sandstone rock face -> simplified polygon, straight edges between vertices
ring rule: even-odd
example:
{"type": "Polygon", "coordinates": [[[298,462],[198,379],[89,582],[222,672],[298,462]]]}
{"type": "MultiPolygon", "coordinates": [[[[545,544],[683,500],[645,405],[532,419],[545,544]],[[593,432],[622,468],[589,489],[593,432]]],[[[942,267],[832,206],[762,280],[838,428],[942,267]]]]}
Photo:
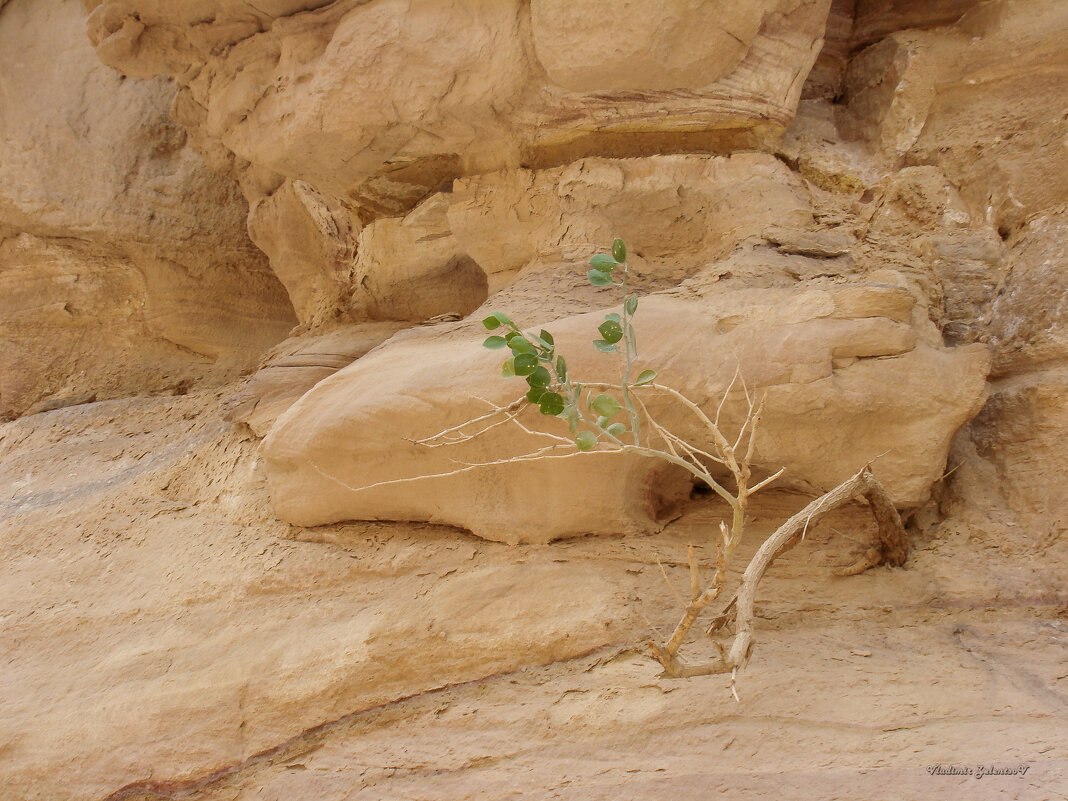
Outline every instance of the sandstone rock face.
{"type": "Polygon", "coordinates": [[[992,308],[991,342],[994,346],[994,380],[990,402],[971,428],[978,453],[994,465],[1005,500],[1027,520],[1034,520],[1052,532],[1060,531],[1066,522],[1063,473],[1058,467],[1067,458],[1068,406],[1065,402],[1068,372],[1063,365],[1068,349],[1068,215],[1064,207],[1033,217],[1010,242],[1008,274],[992,308]]]}
{"type": "Polygon", "coordinates": [[[951,27],[928,32],[912,31],[893,34],[865,51],[852,62],[846,88],[848,104],[842,112],[843,132],[872,140],[887,159],[938,164],[959,187],[973,211],[1008,232],[1036,213],[1068,198],[1068,180],[1059,166],[1062,155],[1059,143],[1068,130],[1061,87],[1068,68],[1068,57],[1054,40],[1068,28],[1068,12],[1062,3],[1033,1],[980,4],[951,27]]]}
{"type": "Polygon", "coordinates": [[[556,319],[588,311],[594,303],[560,268],[619,234],[631,241],[645,292],[664,290],[705,271],[749,286],[778,287],[791,280],[903,281],[916,301],[917,333],[926,348],[941,345],[922,319],[933,321],[947,346],[987,341],[997,328],[1002,288],[1018,286],[1010,240],[1016,230],[1066,197],[1057,167],[1063,119],[1053,95],[1064,60],[1050,32],[1063,28],[1063,9],[1050,3],[898,2],[767,0],[743,4],[673,2],[657,9],[655,25],[641,8],[539,0],[529,3],[292,2],[269,7],[213,2],[179,8],[146,0],[105,0],[92,4],[89,34],[103,60],[134,76],[171,75],[180,86],[174,112],[209,163],[238,180],[251,204],[249,231],[271,258],[307,330],[334,320],[418,322],[464,316],[485,300],[544,317],[546,310],[514,282],[535,281],[557,293],[556,319]],[[664,155],[673,150],[769,149],[793,116],[803,91],[807,104],[775,160],[761,153],[738,153],[725,160],[664,155]]]}
{"type": "Polygon", "coordinates": [[[488,294],[488,282],[484,271],[464,250],[450,229],[447,218],[449,197],[437,193],[403,218],[384,218],[369,224],[361,237],[354,278],[355,290],[352,301],[356,313],[362,311],[373,319],[418,322],[443,315],[453,315],[456,320],[482,305],[488,294]]]}
{"type": "MultiPolygon", "coordinates": [[[[24,415],[0,425],[0,754],[0,794],[29,800],[450,797],[558,792],[659,797],[738,780],[737,749],[779,759],[745,766],[753,797],[856,795],[855,775],[831,772],[813,784],[811,747],[765,721],[804,716],[863,772],[875,759],[869,731],[890,731],[904,757],[859,791],[876,798],[890,775],[922,797],[931,781],[914,763],[945,758],[909,720],[918,697],[961,746],[1014,744],[1000,757],[1030,764],[1029,744],[1063,742],[1063,714],[1046,714],[1061,681],[1066,531],[1068,177],[1065,172],[1068,5],[1056,0],[665,0],[659,3],[537,0],[0,0],[0,417],[24,415]],[[586,283],[586,260],[618,235],[629,242],[641,363],[712,411],[736,371],[768,401],[755,449],[758,477],[784,466],[782,489],[757,495],[743,556],[808,498],[869,462],[921,534],[905,571],[876,571],[846,582],[824,576],[854,546],[829,527],[812,531],[764,587],[769,625],[735,703],[726,678],[697,679],[681,694],[637,656],[611,655],[678,619],[674,586],[686,582],[687,542],[705,543],[725,510],[716,499],[688,498],[690,477],[657,461],[595,452],[541,462],[490,464],[548,441],[511,423],[470,442],[430,449],[415,442],[519,396],[524,383],[504,380],[478,320],[492,309],[553,332],[575,375],[612,381],[618,365],[589,344],[614,297],[586,283]],[[841,640],[871,637],[841,661],[825,659],[826,637],[786,623],[815,606],[848,618],[841,640]],[[959,667],[962,646],[983,652],[949,694],[928,679],[959,667]],[[244,386],[191,387],[258,363],[244,386]],[[958,610],[990,609],[983,637],[958,610]],[[990,677],[1026,656],[1030,677],[990,677]],[[709,761],[731,729],[740,743],[709,761]],[[678,738],[703,746],[680,756],[678,738]]],[[[652,390],[641,391],[657,420],[699,443],[692,416],[652,390]]],[[[1043,755],[1026,781],[1064,773],[1065,760],[1043,755]]],[[[834,522],[849,541],[865,536],[855,508],[834,522]]],[[[725,428],[738,426],[743,402],[737,391],[723,405],[725,428]]],[[[528,409],[518,420],[533,430],[565,430],[528,409]]]]}
{"type": "Polygon", "coordinates": [[[463,247],[499,287],[528,263],[585,258],[620,231],[633,243],[639,243],[635,259],[664,280],[680,280],[704,265],[721,258],[747,239],[758,238],[773,226],[805,230],[814,226],[807,193],[796,175],[771,155],[741,152],[730,157],[672,155],[630,159],[587,158],[562,167],[537,171],[496,172],[455,182],[448,209],[448,223],[463,247]]]}
{"type": "Polygon", "coordinates": [[[699,90],[729,75],[743,61],[767,17],[795,11],[802,3],[782,3],[772,0],[743,4],[724,2],[701,3],[690,0],[674,0],[656,5],[620,4],[609,6],[590,0],[569,3],[562,0],[533,0],[530,10],[534,45],[538,59],[553,84],[574,91],[649,91],[678,89],[699,90]]]}
{"type": "Polygon", "coordinates": [[[854,47],[866,46],[898,31],[908,29],[930,29],[956,22],[965,13],[979,5],[979,0],[854,0],[853,19],[851,38],[854,47]]]}
{"type": "Polygon", "coordinates": [[[5,622],[0,639],[5,656],[0,769],[6,799],[92,801],[185,789],[329,721],[421,692],[581,655],[617,641],[635,613],[617,564],[561,563],[547,552],[517,563],[514,551],[434,531],[336,530],[330,544],[286,540],[284,526],[266,516],[254,445],[218,419],[210,391],[194,391],[183,397],[120,399],[18,419],[0,429],[0,537],[4,550],[0,596],[5,622]],[[55,459],[55,437],[64,442],[64,460],[55,459]]]}
{"type": "Polygon", "coordinates": [[[279,416],[318,382],[361,357],[403,328],[402,324],[385,322],[344,326],[322,334],[287,339],[268,352],[264,359],[264,365],[255,373],[242,390],[229,401],[226,415],[229,420],[246,424],[258,436],[265,436],[279,416]]]}
{"type": "MultiPolygon", "coordinates": [[[[559,168],[498,172],[459,180],[402,219],[374,222],[364,234],[389,226],[395,245],[361,249],[363,284],[385,281],[411,257],[425,269],[436,263],[427,246],[470,255],[497,291],[474,319],[493,308],[554,331],[575,371],[585,366],[589,379],[612,380],[612,365],[590,359],[591,311],[604,306],[605,295],[585,285],[584,260],[617,232],[634,242],[632,284],[652,297],[644,307],[643,357],[701,404],[715,406],[737,366],[749,384],[770,393],[758,458],[769,472],[786,465],[789,487],[828,489],[877,456],[882,478],[902,506],[919,506],[943,471],[952,436],[980,407],[989,360],[985,345],[947,350],[944,344],[975,342],[975,314],[989,314],[995,278],[985,275],[986,292],[947,296],[969,270],[983,271],[982,237],[1001,239],[967,214],[962,200],[938,168],[910,168],[883,180],[874,203],[855,205],[818,195],[781,161],[765,154],[747,153],[724,157],[676,155],[631,159],[588,158],[559,168]],[[907,225],[914,241],[902,244],[898,232],[907,225]]],[[[496,376],[495,357],[479,350],[471,322],[406,333],[315,387],[281,417],[264,443],[273,502],[282,518],[304,526],[354,518],[423,520],[458,525],[486,538],[533,542],[586,533],[655,529],[685,493],[684,478],[654,461],[597,456],[571,462],[519,463],[456,471],[456,464],[485,462],[525,453],[531,446],[517,429],[500,428],[462,454],[412,443],[482,413],[475,398],[506,404],[516,390],[496,376]],[[586,498],[583,475],[595,477],[596,498],[586,498]]],[[[674,431],[701,439],[691,420],[658,408],[674,431]]]]}
{"type": "Polygon", "coordinates": [[[829,0],[701,4],[682,2],[657,7],[655,33],[634,6],[608,16],[594,5],[504,1],[291,3],[269,8],[218,2],[191,7],[133,0],[96,2],[88,30],[103,61],[133,76],[173,75],[181,85],[182,120],[194,130],[194,139],[229,163],[253,200],[271,180],[304,180],[318,191],[376,214],[402,212],[448,179],[532,161],[558,165],[585,154],[651,153],[666,148],[731,145],[764,141],[788,124],[809,67],[819,51],[829,0]]]}
{"type": "Polygon", "coordinates": [[[244,233],[245,206],[232,183],[208,172],[167,110],[175,90],[166,80],[127,80],[100,64],[84,39],[85,12],[78,2],[11,0],[0,15],[0,285],[0,337],[0,416],[18,415],[44,396],[92,391],[111,394],[166,387],[220,366],[253,363],[263,349],[279,339],[295,323],[283,290],[244,233]]]}
{"type": "Polygon", "coordinates": [[[269,195],[259,198],[248,212],[248,232],[253,242],[269,257],[272,269],[284,285],[298,318],[307,326],[329,322],[349,292],[352,266],[361,225],[348,209],[323,197],[304,181],[287,181],[269,195]]]}
{"type": "Polygon", "coordinates": [[[999,238],[926,237],[925,254],[943,269],[946,315],[955,315],[955,336],[988,340],[994,348],[994,383],[990,402],[972,432],[979,457],[989,460],[1011,507],[1028,519],[1034,514],[1064,516],[1054,465],[1066,460],[1063,414],[1052,400],[1064,389],[1060,365],[1068,351],[1063,332],[1065,270],[1063,216],[1068,197],[1068,179],[1063,168],[1064,142],[1068,134],[1068,104],[1062,91],[1068,76],[1068,57],[1059,43],[1068,32],[1068,11],[1062,2],[1034,2],[944,3],[921,9],[893,3],[893,12],[858,13],[856,34],[863,40],[874,35],[899,9],[922,25],[924,17],[954,23],[946,27],[894,33],[865,50],[851,63],[846,80],[847,103],[838,116],[843,134],[872,142],[877,157],[893,168],[906,164],[936,165],[956,188],[955,216],[994,228],[999,238]]]}

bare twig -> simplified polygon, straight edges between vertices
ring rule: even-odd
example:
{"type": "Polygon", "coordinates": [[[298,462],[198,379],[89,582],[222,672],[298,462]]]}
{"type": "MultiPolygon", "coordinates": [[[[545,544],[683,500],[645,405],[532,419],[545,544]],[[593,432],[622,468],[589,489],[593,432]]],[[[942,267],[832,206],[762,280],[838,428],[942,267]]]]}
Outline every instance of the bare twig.
{"type": "Polygon", "coordinates": [[[495,427],[507,423],[509,418],[514,417],[522,408],[526,397],[521,397],[505,406],[499,406],[485,399],[474,396],[491,407],[491,411],[478,417],[470,419],[425,438],[410,441],[426,447],[439,447],[469,441],[481,435],[495,427]],[[480,422],[491,419],[501,414],[505,414],[504,418],[471,434],[463,433],[463,429],[480,422]]]}
{"type": "Polygon", "coordinates": [[[720,417],[724,406],[736,382],[740,376],[740,364],[736,369],[736,370],[731,380],[723,394],[717,407],[715,418],[713,423],[717,428],[719,425],[720,417]]]}
{"type": "MultiPolygon", "coordinates": [[[[701,664],[683,664],[669,646],[677,637],[678,629],[666,646],[652,645],[650,649],[663,667],[665,675],[676,677],[730,672],[734,674],[748,663],[754,641],[753,628],[756,590],[767,569],[776,558],[799,542],[808,526],[858,496],[866,497],[878,524],[878,540],[857,563],[837,573],[841,575],[850,575],[878,564],[903,565],[908,555],[908,540],[899,516],[884,488],[875,478],[869,468],[865,467],[845,482],[816,499],[790,518],[761,545],[743,574],[741,586],[735,596],[712,622],[709,633],[720,630],[733,619],[736,624],[736,635],[725,657],[701,664]]],[[[689,614],[692,601],[679,625],[693,622],[689,614]]]]}

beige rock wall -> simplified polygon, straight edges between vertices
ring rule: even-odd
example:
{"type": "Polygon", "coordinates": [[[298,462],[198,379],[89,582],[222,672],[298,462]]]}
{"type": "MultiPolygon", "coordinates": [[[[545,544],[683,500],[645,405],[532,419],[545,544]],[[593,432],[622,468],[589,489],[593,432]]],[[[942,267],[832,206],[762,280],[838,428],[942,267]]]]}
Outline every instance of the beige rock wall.
{"type": "Polygon", "coordinates": [[[350,290],[352,265],[362,224],[347,208],[323,196],[307,183],[299,180],[285,182],[270,194],[258,198],[249,210],[248,233],[254,243],[268,256],[272,269],[284,286],[299,318],[311,326],[330,322],[350,290]]]}
{"type": "Polygon", "coordinates": [[[294,323],[289,303],[261,253],[254,248],[244,231],[246,207],[232,182],[210,173],[188,143],[187,132],[168,115],[174,89],[169,80],[131,80],[100,64],[84,36],[85,10],[74,0],[10,0],[0,16],[0,286],[0,416],[19,414],[44,397],[124,393],[172,386],[223,365],[253,364],[262,350],[283,336],[294,323]]]}
{"type": "MultiPolygon", "coordinates": [[[[302,324],[313,327],[341,312],[342,316],[409,319],[470,310],[470,300],[450,297],[428,303],[385,297],[375,274],[412,276],[413,265],[392,267],[373,254],[362,255],[355,275],[345,274],[361,226],[380,216],[398,216],[453,179],[521,166],[555,166],[585,155],[649,154],[675,150],[729,149],[770,142],[790,121],[803,81],[821,43],[827,2],[790,0],[744,5],[679,3],[656,11],[657,27],[622,9],[607,17],[599,6],[485,1],[292,3],[269,7],[239,3],[208,3],[192,6],[108,0],[92,4],[89,34],[104,62],[135,76],[171,75],[180,86],[174,112],[211,165],[239,180],[251,206],[250,232],[287,288],[302,324]],[[370,291],[346,312],[344,282],[359,286],[367,278],[370,291]],[[309,197],[328,211],[309,212],[309,197]]],[[[448,243],[435,242],[428,257],[439,272],[478,282],[469,264],[451,259],[448,243]]],[[[398,251],[387,222],[364,236],[398,251]]]]}
{"type": "MultiPolygon", "coordinates": [[[[1000,239],[931,242],[935,260],[952,251],[945,282],[946,314],[957,314],[960,326],[973,328],[970,336],[990,343],[994,352],[992,398],[972,430],[977,450],[961,449],[988,462],[1001,485],[996,492],[1018,515],[1065,519],[1063,484],[1056,466],[1068,459],[1063,402],[1063,364],[1068,348],[1064,334],[1065,292],[1068,276],[1064,250],[1064,209],[1068,199],[1068,173],[1064,168],[1064,144],[1068,137],[1068,55],[1061,43],[1068,34],[1068,6],[1043,0],[1003,0],[984,4],[946,3],[910,11],[902,4],[858,16],[855,33],[863,42],[890,24],[899,7],[919,24],[952,22],[944,27],[893,33],[859,54],[851,63],[846,80],[847,103],[838,115],[842,134],[870,143],[878,160],[891,170],[907,164],[937,165],[959,194],[958,213],[995,229],[1000,239]]],[[[982,494],[963,476],[959,508],[983,504],[982,494]]]]}
{"type": "MultiPolygon", "coordinates": [[[[593,454],[540,464],[462,468],[530,448],[524,432],[500,428],[466,448],[428,450],[411,442],[462,420],[523,388],[498,377],[500,355],[482,349],[479,317],[492,308],[554,332],[576,375],[613,379],[616,365],[588,344],[611,301],[585,281],[585,261],[617,235],[629,241],[642,361],[711,410],[736,369],[769,400],[756,450],[759,476],[785,465],[781,486],[811,495],[869,462],[921,528],[947,513],[946,526],[926,532],[905,571],[876,571],[850,587],[818,578],[850,545],[822,530],[769,585],[769,615],[791,615],[827,601],[853,619],[884,608],[1028,608],[1041,618],[1011,644],[1034,643],[1065,603],[1056,545],[1065,541],[1066,361],[1065,4],[1049,0],[766,0],[640,3],[539,0],[0,0],[0,416],[146,390],[183,392],[191,379],[257,363],[260,368],[225,406],[235,429],[219,419],[219,391],[114,400],[11,421],[0,431],[4,641],[0,782],[14,798],[262,795],[264,786],[204,785],[227,771],[277,770],[282,797],[405,793],[385,777],[414,740],[391,738],[408,712],[391,702],[452,684],[468,684],[417,702],[440,731],[486,732],[487,688],[497,693],[490,723],[512,716],[519,679],[552,700],[521,711],[565,757],[529,772],[528,732],[501,726],[525,779],[573,770],[575,720],[605,733],[611,766],[618,765],[619,726],[662,720],[666,702],[704,732],[711,711],[739,718],[725,678],[685,701],[618,658],[590,662],[578,685],[610,691],[575,695],[575,671],[485,678],[634,641],[678,612],[659,571],[684,570],[685,544],[720,513],[710,505],[667,536],[516,549],[421,525],[300,528],[353,518],[444,522],[505,543],[657,530],[691,489],[688,478],[655,462],[593,454]],[[329,752],[358,728],[368,749],[329,752]]],[[[440,791],[443,770],[459,798],[485,786],[486,741],[474,740],[406,776],[440,791]]],[[[919,670],[909,648],[855,651],[920,684],[961,658],[958,634],[919,670]]],[[[814,637],[784,640],[769,631],[766,666],[796,662],[797,675],[826,674],[814,637]]],[[[854,732],[891,725],[916,699],[906,691],[867,707],[854,732]]],[[[748,549],[803,500],[764,495],[748,549]]],[[[763,721],[781,671],[742,689],[741,700],[763,721]]],[[[963,742],[973,734],[975,704],[937,698],[963,742]]],[[[1051,696],[1031,681],[1000,708],[1041,710],[1051,696]]],[[[697,440],[690,417],[649,394],[657,418],[697,440]]],[[[1051,719],[1036,713],[1013,742],[1047,742],[1051,719]]],[[[828,693],[818,690],[780,703],[785,715],[806,704],[824,716],[828,693]]],[[[1063,661],[1052,644],[1037,676],[1053,689],[1063,661]]],[[[991,696],[986,662],[961,700],[991,696]]],[[[739,422],[738,394],[723,407],[728,429],[739,422]]],[[[615,778],[598,770],[595,794],[615,778]]]]}
{"type": "MultiPolygon", "coordinates": [[[[172,134],[238,183],[249,203],[248,231],[268,259],[310,339],[293,344],[287,366],[307,368],[299,378],[270,359],[233,414],[262,431],[320,377],[365,350],[347,345],[323,367],[317,339],[336,329],[346,342],[372,320],[393,326],[438,323],[375,348],[418,367],[411,341],[453,341],[452,324],[484,305],[539,319],[568,319],[597,307],[575,267],[617,234],[633,246],[636,284],[644,294],[674,293],[683,282],[806,293],[834,283],[889,283],[910,293],[916,347],[940,349],[984,343],[993,349],[995,377],[1042,382],[1061,352],[1058,302],[1042,294],[1061,257],[1048,251],[1068,193],[1058,169],[1063,131],[1063,8],[1050,0],[899,2],[763,0],[746,3],[671,3],[649,10],[582,2],[282,2],[270,5],[214,0],[179,5],[143,0],[90,1],[87,33],[102,61],[143,80],[175,79],[172,134]]],[[[221,313],[186,302],[197,281],[183,281],[182,261],[157,248],[139,270],[146,297],[168,309],[151,315],[180,345],[216,359],[241,343],[217,343],[205,329],[221,313]]],[[[832,473],[808,465],[797,480],[821,487],[832,473]]],[[[232,304],[245,295],[221,277],[210,280],[232,304]]],[[[943,444],[960,423],[954,412],[934,439],[943,444]]],[[[240,338],[251,352],[263,341],[244,328],[240,338]]],[[[926,495],[918,488],[901,494],[911,505],[926,495]]],[[[253,317],[255,304],[242,300],[239,316],[253,317]]],[[[878,381],[864,390],[875,409],[878,381]]],[[[756,371],[770,356],[753,354],[756,371]]]]}
{"type": "Polygon", "coordinates": [[[205,3],[192,6],[122,0],[95,3],[88,31],[103,61],[133,76],[173,75],[181,86],[180,118],[194,130],[194,140],[232,167],[252,201],[286,179],[301,180],[366,214],[398,214],[451,178],[529,163],[559,164],[587,154],[621,155],[766,142],[789,123],[805,77],[820,48],[828,0],[698,4],[683,2],[657,8],[657,26],[651,26],[632,8],[608,14],[598,4],[504,1],[291,3],[267,9],[242,3],[205,3]]]}

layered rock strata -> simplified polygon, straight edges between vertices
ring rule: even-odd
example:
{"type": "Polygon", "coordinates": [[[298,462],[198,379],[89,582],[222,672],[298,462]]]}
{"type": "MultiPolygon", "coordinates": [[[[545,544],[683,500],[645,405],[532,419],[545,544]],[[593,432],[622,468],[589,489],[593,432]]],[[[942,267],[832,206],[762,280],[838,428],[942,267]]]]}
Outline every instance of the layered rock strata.
{"type": "MultiPolygon", "coordinates": [[[[994,375],[1016,376],[1031,369],[1009,355],[1022,346],[1020,328],[1009,316],[1043,267],[1024,232],[1040,219],[1057,220],[1066,195],[1057,165],[1064,118],[1055,92],[1064,63],[1053,32],[1065,27],[1063,9],[1051,2],[895,2],[770,0],[739,5],[674,3],[658,8],[654,25],[638,11],[545,0],[522,3],[287,2],[266,7],[233,1],[177,6],[140,0],[92,2],[88,31],[101,59],[135,77],[173,76],[178,86],[173,112],[211,166],[237,180],[250,203],[249,229],[285,286],[305,331],[376,320],[411,323],[462,318],[485,302],[557,320],[595,308],[591,298],[559,298],[551,312],[511,285],[528,275],[572,265],[614,235],[624,235],[638,253],[649,291],[662,291],[705,270],[752,287],[778,286],[791,277],[803,293],[816,280],[902,282],[915,299],[918,324],[931,320],[948,346],[990,341],[996,347],[994,375]],[[680,151],[735,152],[703,174],[654,154],[680,151]]],[[[1046,398],[1047,366],[1023,382],[1046,398]]],[[[263,423],[273,418],[296,394],[292,387],[263,423]]],[[[1000,449],[985,448],[987,459],[1003,459],[1000,449]]]]}
{"type": "Polygon", "coordinates": [[[246,205],[232,182],[210,172],[189,144],[187,131],[169,115],[176,88],[167,79],[131,80],[101,64],[85,37],[85,10],[68,0],[9,0],[0,16],[0,341],[0,418],[18,415],[44,399],[117,395],[176,387],[216,370],[253,365],[262,351],[286,335],[296,322],[288,299],[261,252],[252,245],[245,231],[246,205]]]}

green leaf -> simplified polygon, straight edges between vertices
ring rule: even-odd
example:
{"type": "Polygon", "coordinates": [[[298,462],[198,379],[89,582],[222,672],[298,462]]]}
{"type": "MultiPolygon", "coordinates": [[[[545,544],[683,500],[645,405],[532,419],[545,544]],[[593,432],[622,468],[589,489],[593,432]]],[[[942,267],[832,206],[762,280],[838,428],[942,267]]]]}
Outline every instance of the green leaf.
{"type": "Polygon", "coordinates": [[[597,254],[591,259],[589,263],[594,269],[602,272],[609,273],[617,266],[617,260],[607,254],[597,254]]]}
{"type": "Polygon", "coordinates": [[[637,309],[638,303],[638,296],[635,294],[627,298],[625,305],[626,310],[629,315],[633,315],[637,309]]]}
{"type": "Polygon", "coordinates": [[[575,438],[575,443],[579,451],[588,451],[593,449],[597,446],[598,442],[597,436],[593,433],[589,431],[580,431],[575,438]]]}
{"type": "Polygon", "coordinates": [[[503,363],[501,375],[505,378],[510,378],[516,375],[515,371],[514,358],[509,358],[503,363]]]}
{"type": "Polygon", "coordinates": [[[516,354],[532,354],[536,351],[534,347],[522,334],[508,338],[507,343],[508,347],[516,354]]]}
{"type": "Polygon", "coordinates": [[[626,426],[623,422],[618,422],[610,425],[606,429],[608,433],[618,438],[627,431],[626,426]]]}
{"type": "Polygon", "coordinates": [[[610,275],[597,269],[590,269],[587,274],[589,282],[593,285],[600,287],[612,284],[612,279],[610,275]]]}
{"type": "Polygon", "coordinates": [[[626,262],[627,256],[626,246],[623,240],[617,237],[612,244],[612,256],[616,262],[621,263],[626,262]]]}
{"type": "Polygon", "coordinates": [[[567,366],[564,357],[561,356],[556,359],[556,371],[561,382],[567,382],[567,366]]]}
{"type": "Polygon", "coordinates": [[[647,369],[641,372],[631,386],[641,386],[649,383],[656,379],[657,373],[655,370],[647,369]]]}
{"type": "Polygon", "coordinates": [[[565,402],[562,396],[555,392],[545,392],[541,397],[539,403],[540,412],[544,415],[553,416],[560,414],[565,409],[565,402]]]}
{"type": "Polygon", "coordinates": [[[632,352],[636,356],[638,353],[638,347],[637,343],[636,332],[633,325],[628,325],[629,338],[632,352]]]}
{"type": "Polygon", "coordinates": [[[533,387],[527,392],[525,397],[532,403],[538,404],[543,396],[546,392],[546,388],[539,386],[533,387]]]}
{"type": "Polygon", "coordinates": [[[621,340],[623,336],[623,331],[621,325],[617,321],[608,319],[597,328],[604,340],[609,343],[615,343],[621,340]]]}
{"type": "Polygon", "coordinates": [[[489,336],[483,343],[483,347],[493,350],[502,348],[506,345],[506,341],[503,337],[497,336],[489,336]]]}
{"type": "Polygon", "coordinates": [[[547,387],[551,382],[551,376],[547,369],[543,366],[539,365],[531,374],[527,376],[527,383],[532,387],[547,387]]]}
{"type": "Polygon", "coordinates": [[[606,418],[611,418],[621,410],[621,405],[613,396],[606,394],[600,394],[594,398],[591,404],[591,408],[600,415],[606,418]]]}
{"type": "Polygon", "coordinates": [[[530,334],[529,336],[533,341],[534,345],[541,351],[545,353],[551,352],[553,348],[552,344],[541,337],[536,335],[530,334]]]}
{"type": "Polygon", "coordinates": [[[609,343],[604,340],[594,340],[593,343],[596,349],[602,352],[608,353],[617,352],[618,348],[616,344],[609,343]]]}
{"type": "Polygon", "coordinates": [[[621,321],[621,316],[617,313],[610,313],[606,315],[606,320],[615,322],[620,323],[621,321]]]}
{"type": "Polygon", "coordinates": [[[515,326],[511,319],[501,312],[492,312],[491,315],[483,319],[483,324],[487,330],[493,330],[498,328],[501,324],[514,328],[515,326]]]}
{"type": "Polygon", "coordinates": [[[532,353],[524,353],[516,355],[513,359],[515,376],[526,376],[532,374],[538,365],[538,358],[532,353]]]}
{"type": "Polygon", "coordinates": [[[547,343],[552,348],[555,344],[553,336],[546,330],[542,329],[540,332],[540,339],[547,343]]]}

